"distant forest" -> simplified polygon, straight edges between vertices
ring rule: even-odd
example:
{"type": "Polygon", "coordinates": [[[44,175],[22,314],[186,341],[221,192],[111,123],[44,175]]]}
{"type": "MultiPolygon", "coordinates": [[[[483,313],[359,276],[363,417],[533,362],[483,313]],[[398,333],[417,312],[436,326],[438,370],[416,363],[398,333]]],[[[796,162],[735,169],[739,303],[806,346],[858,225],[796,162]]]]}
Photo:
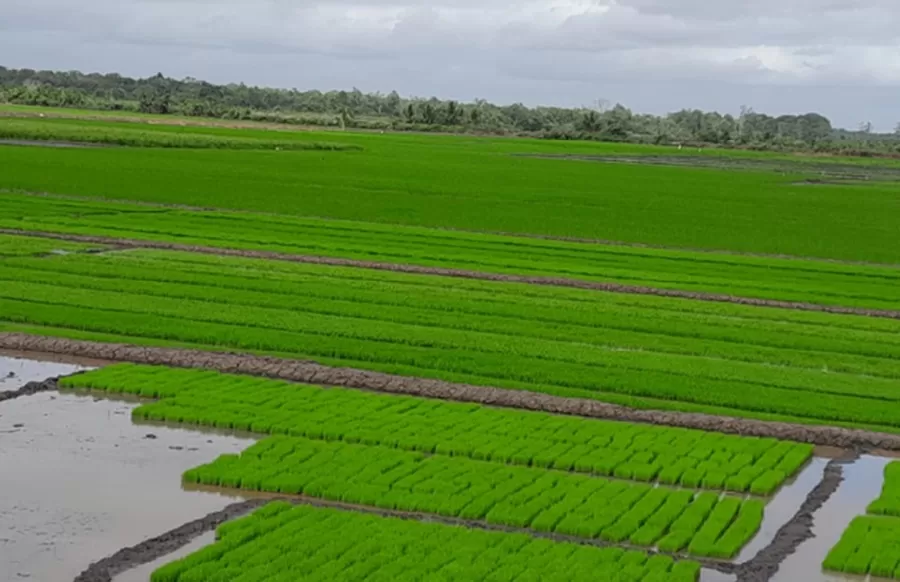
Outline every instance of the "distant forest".
{"type": "Polygon", "coordinates": [[[325,92],[252,87],[241,84],[216,85],[190,78],[177,81],[159,74],[145,79],[133,79],[116,74],[40,71],[0,67],[0,102],[17,104],[177,115],[375,130],[448,132],[530,136],[549,139],[581,139],[659,144],[709,145],[764,150],[801,150],[866,155],[900,155],[900,125],[896,134],[873,134],[871,124],[862,124],[857,132],[833,128],[829,119],[816,113],[772,117],[742,106],[740,116],[686,109],[663,116],[634,113],[622,104],[610,105],[600,102],[593,108],[527,107],[521,104],[499,106],[480,99],[468,104],[439,99],[405,98],[396,93],[364,93],[358,90],[325,92]]]}

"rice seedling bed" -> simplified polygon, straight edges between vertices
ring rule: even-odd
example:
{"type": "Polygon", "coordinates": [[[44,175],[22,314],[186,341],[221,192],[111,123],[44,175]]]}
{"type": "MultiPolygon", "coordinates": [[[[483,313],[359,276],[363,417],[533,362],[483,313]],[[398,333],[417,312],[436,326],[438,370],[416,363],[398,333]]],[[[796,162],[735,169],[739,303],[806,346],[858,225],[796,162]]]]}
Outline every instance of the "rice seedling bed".
{"type": "Polygon", "coordinates": [[[296,580],[346,581],[431,580],[437,581],[480,580],[564,581],[595,580],[693,582],[699,578],[700,565],[695,562],[613,548],[599,548],[532,538],[526,535],[478,530],[322,508],[273,502],[247,517],[219,526],[216,543],[155,571],[150,582],[177,582],[241,580],[247,582],[292,582],[296,580]]]}
{"type": "Polygon", "coordinates": [[[52,208],[59,202],[71,209],[74,201],[2,193],[0,206],[33,207],[26,217],[4,212],[0,227],[193,244],[215,247],[270,251],[432,267],[455,268],[490,273],[563,278],[756,298],[877,309],[893,309],[900,301],[900,270],[895,268],[832,263],[823,261],[769,258],[558,241],[357,222],[256,214],[172,210],[134,215],[76,216],[52,208]]]}
{"type": "Polygon", "coordinates": [[[205,371],[122,364],[62,379],[59,386],[130,394],[161,399],[136,409],[133,416],[142,420],[173,422],[264,433],[383,446],[424,453],[468,457],[473,459],[617,477],[634,480],[769,495],[794,473],[812,456],[812,446],[766,438],[739,437],[701,431],[580,418],[343,389],[328,389],[279,381],[205,371]]]}
{"type": "MultiPolygon", "coordinates": [[[[887,515],[896,517],[900,517],[900,461],[890,463],[885,467],[884,476],[884,481],[881,496],[870,505],[867,510],[868,514],[883,515],[887,515]]],[[[900,544],[900,538],[899,536],[896,543],[900,544]]]]}
{"type": "Polygon", "coordinates": [[[344,267],[330,267],[173,253],[131,252],[107,256],[69,256],[38,259],[10,259],[0,275],[0,319],[10,322],[250,351],[286,354],[324,363],[406,375],[596,399],[638,407],[707,410],[757,418],[773,415],[810,421],[893,427],[900,425],[900,382],[897,359],[900,354],[900,322],[834,314],[800,313],[670,299],[639,297],[486,282],[459,281],[344,267]]]}
{"type": "Polygon", "coordinates": [[[447,517],[618,543],[626,542],[678,552],[684,550],[695,556],[731,557],[751,538],[762,522],[761,500],[741,500],[709,492],[701,493],[537,468],[508,465],[444,455],[429,455],[386,447],[273,435],[237,455],[222,455],[212,463],[185,471],[184,482],[296,495],[406,512],[433,514],[447,517]],[[738,508],[745,504],[757,506],[747,514],[759,518],[753,528],[733,519],[738,508]]]}
{"type": "Polygon", "coordinates": [[[900,579],[900,518],[885,516],[861,516],[854,519],[838,543],[828,555],[823,565],[825,569],[859,575],[870,575],[878,577],[900,579]]]}

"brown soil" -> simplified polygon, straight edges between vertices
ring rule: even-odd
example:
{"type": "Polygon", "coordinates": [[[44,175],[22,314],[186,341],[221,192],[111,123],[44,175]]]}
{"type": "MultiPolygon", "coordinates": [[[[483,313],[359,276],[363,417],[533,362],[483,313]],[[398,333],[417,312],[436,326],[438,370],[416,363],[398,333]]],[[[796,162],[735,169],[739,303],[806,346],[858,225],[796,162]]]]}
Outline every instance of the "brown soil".
{"type": "Polygon", "coordinates": [[[80,142],[73,142],[49,140],[4,139],[0,139],[0,146],[29,146],[53,148],[72,148],[76,149],[89,148],[94,148],[115,147],[104,144],[96,144],[80,142]]]}
{"type": "Polygon", "coordinates": [[[275,252],[231,249],[164,242],[42,232],[0,228],[0,234],[31,236],[76,242],[112,245],[121,249],[132,249],[143,248],[283,261],[300,263],[363,268],[386,271],[492,281],[575,288],[629,294],[647,295],[776,308],[896,319],[900,320],[900,310],[880,310],[753,298],[707,293],[561,278],[487,273],[468,270],[419,266],[317,256],[288,254],[275,252]]]}
{"type": "Polygon", "coordinates": [[[228,373],[253,375],[328,386],[337,386],[482,404],[596,418],[691,428],[740,435],[768,437],[850,449],[867,449],[900,450],[900,435],[824,426],[814,426],[736,418],[704,414],[634,409],[587,399],[568,398],[526,391],[460,384],[437,380],[415,378],[347,368],[334,368],[307,361],[186,349],[149,347],[66,339],[15,333],[0,333],[0,348],[59,353],[108,360],[177,367],[210,369],[228,373]]]}

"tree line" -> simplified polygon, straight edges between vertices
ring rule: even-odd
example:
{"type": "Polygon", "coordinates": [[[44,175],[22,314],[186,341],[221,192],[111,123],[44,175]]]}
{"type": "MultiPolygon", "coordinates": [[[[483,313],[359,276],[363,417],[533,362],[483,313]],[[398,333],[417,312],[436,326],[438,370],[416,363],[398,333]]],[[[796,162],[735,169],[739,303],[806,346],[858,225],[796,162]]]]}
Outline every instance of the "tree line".
{"type": "Polygon", "coordinates": [[[805,150],[866,155],[879,154],[900,154],[900,126],[895,134],[872,133],[871,124],[862,124],[857,132],[834,128],[828,118],[816,113],[773,117],[742,106],[739,116],[696,110],[684,110],[661,116],[635,113],[621,104],[609,105],[599,100],[593,107],[570,108],[554,107],[528,107],[521,104],[498,105],[482,100],[466,103],[435,98],[405,98],[396,93],[365,93],[355,89],[348,91],[307,91],[254,87],[243,84],[218,85],[190,78],[176,80],[159,74],[145,79],[133,79],[116,74],[40,71],[0,67],[0,102],[18,104],[181,115],[238,120],[246,120],[378,130],[443,131],[530,136],[551,139],[585,139],[660,144],[708,145],[773,150],[805,150]]]}

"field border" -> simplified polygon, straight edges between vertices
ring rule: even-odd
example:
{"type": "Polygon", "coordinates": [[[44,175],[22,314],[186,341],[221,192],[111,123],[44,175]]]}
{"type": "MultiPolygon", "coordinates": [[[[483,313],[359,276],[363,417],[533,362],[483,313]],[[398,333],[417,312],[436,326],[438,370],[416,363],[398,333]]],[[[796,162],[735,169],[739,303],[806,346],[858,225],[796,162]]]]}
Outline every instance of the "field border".
{"type": "Polygon", "coordinates": [[[746,436],[769,437],[824,446],[863,450],[875,449],[900,451],[900,435],[853,429],[748,419],[698,413],[640,410],[593,400],[563,397],[526,391],[472,385],[347,368],[328,367],[315,362],[227,352],[218,352],[190,349],[153,347],[69,339],[12,332],[0,333],[0,348],[26,352],[39,352],[70,355],[112,361],[186,368],[208,369],[226,373],[266,377],[317,385],[351,388],[553,413],[558,414],[687,428],[746,436]]]}
{"type": "Polygon", "coordinates": [[[359,268],[413,274],[448,277],[476,280],[571,288],[625,294],[643,295],[803,311],[882,318],[900,320],[900,310],[882,310],[754,298],[711,293],[689,291],[554,277],[501,274],[461,269],[390,263],[308,255],[301,255],[268,251],[246,250],[182,244],[178,243],[98,236],[69,234],[6,228],[0,228],[0,234],[53,239],[65,241],[107,245],[115,250],[150,249],[173,251],[212,255],[293,262],[297,263],[359,268]]]}

